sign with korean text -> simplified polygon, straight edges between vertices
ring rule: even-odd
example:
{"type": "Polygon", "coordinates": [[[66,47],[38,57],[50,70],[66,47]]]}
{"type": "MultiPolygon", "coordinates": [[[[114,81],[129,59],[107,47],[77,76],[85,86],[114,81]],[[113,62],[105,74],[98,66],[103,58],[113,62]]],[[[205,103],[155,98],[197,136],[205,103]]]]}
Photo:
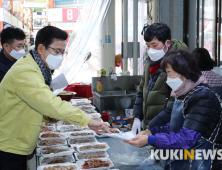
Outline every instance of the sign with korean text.
{"type": "Polygon", "coordinates": [[[62,9],[63,17],[63,21],[77,21],[77,8],[64,8],[62,9]]]}

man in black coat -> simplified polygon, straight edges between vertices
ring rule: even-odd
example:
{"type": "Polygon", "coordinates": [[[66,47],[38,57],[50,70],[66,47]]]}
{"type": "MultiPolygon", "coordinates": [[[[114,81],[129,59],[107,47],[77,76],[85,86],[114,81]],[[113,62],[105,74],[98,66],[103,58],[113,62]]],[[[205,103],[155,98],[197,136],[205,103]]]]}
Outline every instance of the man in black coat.
{"type": "Polygon", "coordinates": [[[0,82],[2,81],[5,75],[12,66],[17,60],[25,55],[25,49],[24,51],[25,44],[25,40],[26,36],[24,32],[21,29],[17,28],[8,27],[1,32],[1,44],[3,49],[1,50],[0,55],[0,82]]]}

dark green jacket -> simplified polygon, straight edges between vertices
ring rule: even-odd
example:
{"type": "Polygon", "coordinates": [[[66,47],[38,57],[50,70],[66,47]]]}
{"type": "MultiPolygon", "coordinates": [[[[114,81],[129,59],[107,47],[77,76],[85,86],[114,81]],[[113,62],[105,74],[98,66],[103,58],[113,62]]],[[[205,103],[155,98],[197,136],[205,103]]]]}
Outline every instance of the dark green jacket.
{"type": "MultiPolygon", "coordinates": [[[[149,62],[145,64],[144,71],[142,78],[140,82],[140,86],[134,106],[133,111],[133,115],[141,120],[144,120],[144,125],[147,126],[151,120],[167,106],[170,102],[169,97],[170,99],[170,94],[171,90],[169,86],[166,83],[167,79],[167,75],[166,72],[161,69],[157,70],[153,76],[150,72],[150,66],[151,62],[149,62]]],[[[187,51],[187,45],[182,42],[178,40],[172,39],[172,43],[171,48],[174,49],[186,49],[187,51]]],[[[159,62],[157,61],[157,64],[161,63],[159,62]]]]}

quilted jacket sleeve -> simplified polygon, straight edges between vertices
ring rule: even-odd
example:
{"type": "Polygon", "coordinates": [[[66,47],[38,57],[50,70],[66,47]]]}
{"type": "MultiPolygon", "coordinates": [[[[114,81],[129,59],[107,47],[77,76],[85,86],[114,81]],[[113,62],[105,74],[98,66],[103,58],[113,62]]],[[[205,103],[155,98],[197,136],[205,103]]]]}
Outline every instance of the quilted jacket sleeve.
{"type": "Polygon", "coordinates": [[[185,119],[184,124],[183,126],[190,129],[200,132],[204,137],[209,138],[211,134],[215,128],[218,123],[220,119],[221,108],[219,100],[213,92],[206,88],[197,91],[193,94],[185,101],[184,106],[184,111],[185,119]]]}
{"type": "Polygon", "coordinates": [[[133,114],[135,118],[139,118],[142,122],[143,118],[143,88],[145,80],[145,70],[144,72],[141,79],[140,84],[139,90],[137,94],[137,95],[133,109],[133,114]]]}

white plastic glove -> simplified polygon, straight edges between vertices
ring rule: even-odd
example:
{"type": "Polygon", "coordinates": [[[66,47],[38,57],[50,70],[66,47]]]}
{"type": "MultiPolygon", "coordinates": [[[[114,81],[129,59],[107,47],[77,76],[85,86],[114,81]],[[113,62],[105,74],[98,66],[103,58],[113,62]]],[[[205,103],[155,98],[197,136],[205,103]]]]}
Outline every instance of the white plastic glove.
{"type": "Polygon", "coordinates": [[[141,131],[141,123],[140,119],[136,118],[134,118],[134,120],[133,124],[132,129],[135,134],[137,134],[137,129],[139,134],[141,131]]]}

